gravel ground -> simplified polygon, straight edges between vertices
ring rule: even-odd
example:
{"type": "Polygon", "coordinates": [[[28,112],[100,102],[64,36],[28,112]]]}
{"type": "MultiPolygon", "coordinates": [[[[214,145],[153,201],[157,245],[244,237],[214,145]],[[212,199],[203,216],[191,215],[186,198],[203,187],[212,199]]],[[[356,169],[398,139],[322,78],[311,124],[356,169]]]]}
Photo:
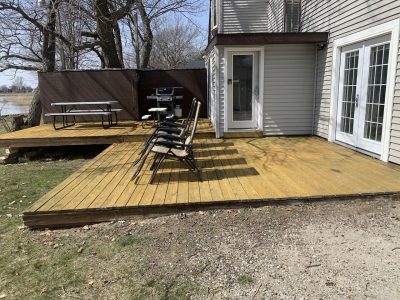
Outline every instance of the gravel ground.
{"type": "Polygon", "coordinates": [[[80,255],[67,263],[75,270],[85,269],[85,279],[79,288],[62,288],[59,292],[59,298],[103,299],[400,299],[400,199],[379,199],[353,200],[268,206],[255,208],[204,211],[139,220],[131,220],[100,224],[71,229],[50,231],[36,231],[30,243],[50,244],[50,251],[58,251],[74,242],[80,255]],[[55,247],[53,242],[64,238],[64,246],[55,247]]]}
{"type": "Polygon", "coordinates": [[[193,214],[162,218],[151,220],[139,227],[133,225],[132,230],[153,236],[159,248],[151,254],[155,272],[165,272],[171,276],[183,276],[207,289],[207,294],[193,295],[193,299],[359,299],[367,298],[382,299],[400,299],[400,203],[392,200],[379,199],[372,201],[353,201],[265,207],[253,209],[245,209],[193,214]]]}

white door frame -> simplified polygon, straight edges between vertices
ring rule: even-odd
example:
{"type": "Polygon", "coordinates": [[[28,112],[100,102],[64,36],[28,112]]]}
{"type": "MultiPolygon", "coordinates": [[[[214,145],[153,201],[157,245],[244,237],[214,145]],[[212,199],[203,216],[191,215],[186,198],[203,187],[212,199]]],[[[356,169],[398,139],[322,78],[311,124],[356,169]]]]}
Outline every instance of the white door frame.
{"type": "Polygon", "coordinates": [[[339,93],[338,93],[340,73],[340,64],[341,48],[349,45],[385,35],[391,34],[388,76],[386,95],[386,107],[384,115],[382,138],[382,149],[380,159],[387,162],[389,157],[390,133],[394,97],[398,50],[399,46],[400,30],[400,18],[392,21],[367,29],[333,41],[333,52],[332,73],[331,94],[329,130],[328,140],[335,143],[337,119],[338,99],[339,93]]]}
{"type": "MultiPolygon", "coordinates": [[[[228,116],[229,112],[228,97],[228,66],[229,62],[228,55],[229,52],[258,52],[259,56],[259,81],[258,102],[256,107],[258,116],[256,120],[257,122],[257,130],[262,130],[263,126],[263,109],[264,87],[264,47],[225,47],[224,50],[224,104],[224,132],[235,131],[235,129],[229,129],[229,121],[228,116]]],[[[240,131],[240,129],[237,130],[240,131]]]]}

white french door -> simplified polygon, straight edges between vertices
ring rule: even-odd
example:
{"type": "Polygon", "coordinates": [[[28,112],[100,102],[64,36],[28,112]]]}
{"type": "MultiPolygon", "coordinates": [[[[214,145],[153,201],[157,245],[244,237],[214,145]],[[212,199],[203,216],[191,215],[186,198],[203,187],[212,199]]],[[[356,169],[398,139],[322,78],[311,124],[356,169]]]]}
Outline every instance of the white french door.
{"type": "Polygon", "coordinates": [[[227,83],[227,107],[228,129],[253,129],[257,128],[257,101],[258,95],[259,67],[258,52],[249,51],[231,52],[228,52],[227,76],[228,74],[227,83]]]}
{"type": "Polygon", "coordinates": [[[388,68],[390,41],[390,36],[382,37],[351,45],[342,48],[339,86],[338,111],[337,117],[336,140],[337,140],[366,151],[380,155],[382,151],[382,140],[384,117],[386,106],[388,75],[388,68]]]}

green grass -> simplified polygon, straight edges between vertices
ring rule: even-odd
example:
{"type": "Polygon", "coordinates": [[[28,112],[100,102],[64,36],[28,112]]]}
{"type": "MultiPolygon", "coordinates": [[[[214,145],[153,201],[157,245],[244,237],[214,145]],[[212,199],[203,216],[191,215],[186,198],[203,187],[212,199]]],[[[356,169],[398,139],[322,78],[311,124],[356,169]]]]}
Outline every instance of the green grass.
{"type": "Polygon", "coordinates": [[[148,240],[149,238],[145,236],[141,236],[125,235],[127,236],[122,236],[120,237],[116,240],[117,244],[121,247],[125,247],[135,245],[142,244],[148,240]]]}
{"type": "MultiPolygon", "coordinates": [[[[175,275],[166,275],[161,269],[155,274],[152,264],[161,258],[151,256],[160,247],[156,240],[147,235],[129,233],[118,230],[118,226],[110,224],[89,230],[75,229],[48,231],[34,231],[24,228],[21,216],[22,212],[82,165],[83,160],[66,160],[64,161],[42,162],[37,161],[20,164],[0,165],[0,295],[6,295],[6,299],[104,299],[115,298],[117,294],[119,299],[187,299],[192,295],[199,295],[206,292],[205,288],[185,278],[175,275]]],[[[0,154],[5,150],[0,150],[0,154]]]]}
{"type": "Polygon", "coordinates": [[[149,263],[155,259],[148,255],[160,246],[150,236],[120,232],[113,225],[103,226],[97,230],[74,229],[51,231],[34,231],[22,228],[23,223],[21,215],[24,210],[82,165],[83,160],[49,162],[29,162],[25,164],[0,165],[0,295],[5,294],[7,299],[72,299],[76,298],[89,299],[108,299],[118,294],[120,299],[187,299],[190,295],[199,294],[199,287],[186,279],[168,276],[162,277],[151,272],[149,263]]]}
{"type": "Polygon", "coordinates": [[[238,275],[237,282],[241,285],[248,285],[254,283],[254,279],[250,276],[246,275],[240,275],[239,277],[238,275]]]}
{"type": "Polygon", "coordinates": [[[73,172],[82,164],[82,159],[73,161],[41,162],[31,162],[23,164],[0,165],[0,242],[1,246],[0,257],[0,292],[18,299],[28,298],[32,299],[49,299],[55,297],[59,290],[60,281],[67,286],[79,286],[84,280],[84,275],[76,271],[71,262],[75,261],[78,256],[74,239],[66,237],[47,240],[38,239],[38,232],[21,229],[22,222],[21,215],[24,210],[73,172]]]}

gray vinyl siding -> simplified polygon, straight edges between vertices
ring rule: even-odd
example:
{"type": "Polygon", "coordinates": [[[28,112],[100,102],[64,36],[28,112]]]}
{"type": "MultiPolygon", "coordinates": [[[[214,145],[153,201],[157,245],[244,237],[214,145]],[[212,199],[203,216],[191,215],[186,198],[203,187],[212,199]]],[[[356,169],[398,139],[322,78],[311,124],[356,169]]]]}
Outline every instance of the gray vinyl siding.
{"type": "Polygon", "coordinates": [[[399,53],[397,64],[397,69],[395,85],[395,93],[393,111],[392,119],[391,136],[389,152],[389,161],[400,164],[400,48],[399,53]]]}
{"type": "Polygon", "coordinates": [[[265,45],[264,72],[264,131],[264,135],[305,135],[312,134],[314,94],[315,54],[315,45],[265,45]]]}
{"type": "Polygon", "coordinates": [[[262,0],[223,0],[221,13],[222,19],[222,27],[219,32],[224,34],[233,33],[246,33],[269,32],[278,32],[283,31],[284,18],[283,17],[283,0],[272,0],[268,1],[262,0]]]}
{"type": "Polygon", "coordinates": [[[282,0],[270,0],[268,1],[264,1],[267,3],[268,7],[268,25],[267,27],[269,32],[283,32],[284,30],[284,1],[282,0]]]}
{"type": "Polygon", "coordinates": [[[222,21],[223,26],[222,33],[233,33],[256,32],[263,32],[267,31],[267,21],[268,17],[267,8],[266,2],[262,0],[223,0],[222,21]]]}
{"type": "MultiPolygon", "coordinates": [[[[354,0],[340,0],[336,1],[324,0],[302,0],[302,9],[303,12],[301,21],[302,31],[308,32],[323,31],[330,31],[329,42],[327,48],[318,53],[317,73],[315,119],[315,134],[322,137],[327,138],[329,129],[330,105],[331,97],[332,49],[332,42],[336,39],[396,19],[400,18],[400,0],[382,0],[378,1],[354,0]]],[[[389,154],[389,161],[400,164],[400,56],[397,65],[397,71],[393,112],[391,131],[391,136],[389,154]]]]}

